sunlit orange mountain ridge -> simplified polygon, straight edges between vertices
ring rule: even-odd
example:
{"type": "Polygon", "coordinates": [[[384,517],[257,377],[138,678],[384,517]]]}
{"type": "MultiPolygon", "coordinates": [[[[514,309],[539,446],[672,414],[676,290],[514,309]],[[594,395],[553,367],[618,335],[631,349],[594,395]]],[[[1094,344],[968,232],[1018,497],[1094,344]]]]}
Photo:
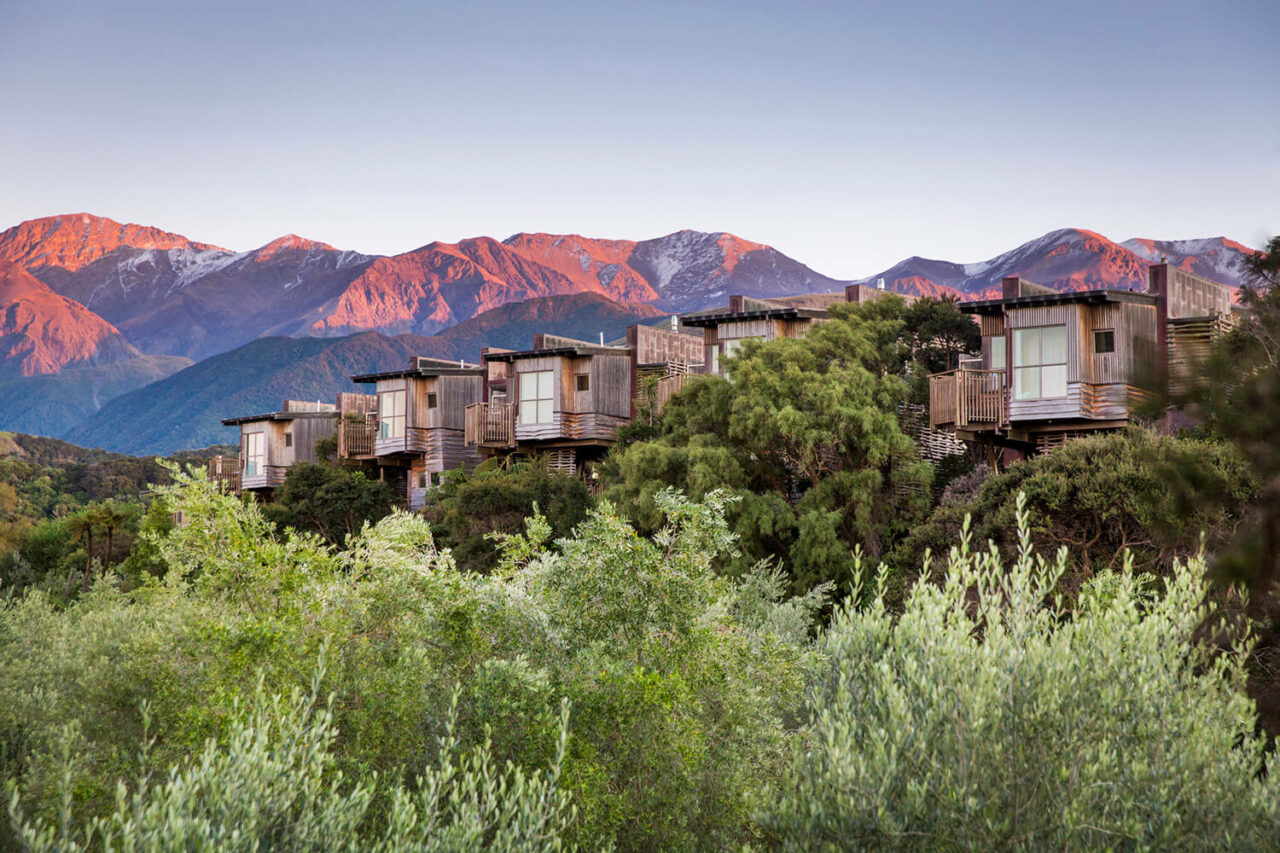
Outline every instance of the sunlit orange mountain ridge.
{"type": "MultiPolygon", "coordinates": [[[[482,236],[452,243],[436,242],[393,256],[370,256],[289,234],[250,251],[236,252],[146,226],[127,225],[85,213],[31,220],[0,233],[0,256],[20,264],[53,290],[90,308],[145,353],[203,358],[267,335],[339,336],[367,330],[429,335],[507,303],[574,293],[595,293],[624,305],[649,305],[671,313],[723,305],[731,293],[762,297],[840,290],[848,282],[824,276],[767,245],[722,232],[677,231],[651,240],[636,241],[526,232],[501,240],[482,236]]],[[[965,263],[912,257],[861,282],[883,279],[891,290],[931,296],[994,296],[1003,276],[1018,275],[1058,289],[1075,290],[1099,287],[1144,288],[1148,264],[1163,259],[1235,286],[1246,247],[1228,239],[1166,241],[1138,238],[1120,243],[1087,229],[1060,229],[983,262],[965,263]]]]}
{"type": "Polygon", "coordinates": [[[103,364],[134,358],[141,355],[117,329],[78,303],[56,293],[16,264],[0,259],[0,379],[56,373],[63,368],[103,364]]]}
{"type": "Polygon", "coordinates": [[[0,257],[16,262],[35,274],[44,268],[56,267],[73,272],[81,269],[104,255],[121,248],[148,250],[188,249],[227,251],[214,245],[192,241],[182,236],[151,227],[120,223],[110,219],[83,213],[78,213],[28,220],[0,234],[0,257]]]}

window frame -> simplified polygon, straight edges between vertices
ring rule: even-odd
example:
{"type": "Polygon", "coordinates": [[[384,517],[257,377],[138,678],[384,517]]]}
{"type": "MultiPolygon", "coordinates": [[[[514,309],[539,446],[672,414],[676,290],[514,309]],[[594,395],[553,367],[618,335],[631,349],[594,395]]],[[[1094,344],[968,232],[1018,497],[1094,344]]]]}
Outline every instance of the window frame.
{"type": "Polygon", "coordinates": [[[389,389],[378,393],[378,430],[377,439],[382,440],[390,440],[403,439],[405,434],[406,420],[406,389],[389,389]],[[398,400],[398,407],[386,405],[393,400],[398,400]],[[400,411],[390,411],[396,408],[400,411]]]}
{"type": "Polygon", "coordinates": [[[1008,368],[1008,351],[1007,353],[1008,337],[1004,334],[994,335],[989,337],[990,343],[989,365],[991,370],[1006,371],[1008,368]],[[999,364],[996,363],[996,354],[999,354],[999,364]]]}
{"type": "Polygon", "coordinates": [[[1014,337],[1013,348],[1013,401],[1064,399],[1069,395],[1069,384],[1067,370],[1069,359],[1069,348],[1066,324],[1049,324],[1012,329],[1014,337]],[[1062,335],[1062,361],[1045,361],[1044,340],[1046,330],[1060,330],[1062,335]],[[1061,368],[1061,393],[1046,394],[1046,368],[1052,369],[1061,368]],[[1036,334],[1036,356],[1034,361],[1023,362],[1022,357],[1024,347],[1022,336],[1036,334]],[[1035,393],[1024,392],[1024,377],[1035,376],[1035,393]]]}
{"type": "Polygon", "coordinates": [[[244,433],[244,453],[243,476],[248,477],[260,476],[265,473],[266,449],[265,433],[261,431],[244,433]]]}
{"type": "Polygon", "coordinates": [[[590,374],[586,372],[575,373],[575,391],[580,393],[590,391],[590,374]]]}
{"type": "Polygon", "coordinates": [[[1093,351],[1095,355],[1107,355],[1115,353],[1115,329],[1097,329],[1093,331],[1093,351]],[[1109,348],[1105,349],[1100,348],[1099,343],[1099,337],[1104,335],[1109,337],[1109,348]]]}
{"type": "Polygon", "coordinates": [[[518,401],[517,424],[524,426],[546,425],[554,423],[554,399],[555,369],[519,372],[517,382],[518,401]]]}
{"type": "Polygon", "coordinates": [[[438,392],[427,392],[426,397],[426,405],[428,409],[434,409],[438,408],[438,392]]]}

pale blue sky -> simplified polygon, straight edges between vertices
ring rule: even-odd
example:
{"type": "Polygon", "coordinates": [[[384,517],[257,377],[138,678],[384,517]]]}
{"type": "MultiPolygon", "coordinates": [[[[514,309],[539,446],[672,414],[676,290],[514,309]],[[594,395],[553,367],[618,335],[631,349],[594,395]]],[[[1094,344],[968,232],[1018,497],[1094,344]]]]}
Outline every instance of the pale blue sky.
{"type": "Polygon", "coordinates": [[[0,1],[0,228],[34,216],[83,211],[164,228],[241,250],[290,232],[365,252],[393,253],[432,241],[530,230],[643,240],[682,228],[723,230],[773,245],[829,276],[869,275],[911,254],[974,262],[1057,227],[1087,227],[1117,239],[1228,236],[1253,244],[1280,230],[1280,3],[1269,0],[1202,2],[945,3],[702,2],[389,3],[318,0],[308,4],[0,1]]]}

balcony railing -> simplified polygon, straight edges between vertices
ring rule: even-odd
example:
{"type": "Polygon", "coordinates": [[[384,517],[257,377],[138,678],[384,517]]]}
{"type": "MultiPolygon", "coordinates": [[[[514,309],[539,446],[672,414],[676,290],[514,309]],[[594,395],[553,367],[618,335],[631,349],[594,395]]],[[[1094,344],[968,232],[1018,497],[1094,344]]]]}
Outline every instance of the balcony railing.
{"type": "Polygon", "coordinates": [[[1006,422],[1006,375],[1004,371],[963,368],[929,376],[930,427],[946,426],[961,429],[994,429],[1006,422]]]}
{"type": "Polygon", "coordinates": [[[340,458],[357,458],[374,456],[377,425],[373,419],[362,418],[356,419],[345,417],[339,419],[338,426],[338,453],[340,458]]]}
{"type": "Polygon", "coordinates": [[[515,407],[511,404],[497,402],[472,404],[466,407],[465,416],[464,440],[467,445],[484,445],[510,447],[514,445],[514,431],[515,407]]]}
{"type": "Polygon", "coordinates": [[[239,456],[229,456],[217,455],[209,459],[208,466],[208,477],[222,489],[235,493],[240,492],[240,474],[241,462],[239,456]]]}

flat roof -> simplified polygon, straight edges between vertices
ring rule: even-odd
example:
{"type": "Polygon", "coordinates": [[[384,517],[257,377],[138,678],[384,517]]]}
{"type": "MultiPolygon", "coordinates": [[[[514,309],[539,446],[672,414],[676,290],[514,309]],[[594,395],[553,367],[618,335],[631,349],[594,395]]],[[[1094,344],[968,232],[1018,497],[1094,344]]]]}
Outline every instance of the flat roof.
{"type": "Polygon", "coordinates": [[[1078,303],[1098,304],[1108,302],[1123,302],[1152,305],[1157,305],[1157,297],[1153,294],[1135,291],[1108,289],[1034,294],[1003,299],[985,300],[959,303],[957,307],[962,311],[973,314],[999,314],[1009,308],[1078,303]]]}
{"type": "Polygon", "coordinates": [[[350,379],[355,383],[375,383],[379,380],[410,377],[429,378],[440,376],[463,375],[482,375],[484,369],[477,365],[469,365],[462,367],[456,366],[450,367],[436,366],[402,369],[377,373],[354,375],[350,379]]]}
{"type": "Polygon", "coordinates": [[[539,357],[580,357],[598,355],[607,355],[628,356],[629,352],[628,348],[592,345],[594,346],[575,346],[495,353],[485,354],[488,361],[504,362],[539,357]]]}
{"type": "Polygon", "coordinates": [[[291,412],[280,411],[222,419],[222,423],[229,426],[252,422],[269,420],[286,421],[301,418],[335,418],[339,413],[335,410],[328,411],[309,411],[291,412]]]}
{"type": "Polygon", "coordinates": [[[819,309],[788,307],[773,308],[736,312],[725,310],[702,313],[694,315],[681,315],[681,323],[686,326],[699,327],[717,325],[722,322],[772,318],[780,318],[784,319],[799,318],[817,319],[829,316],[827,311],[819,309]]]}

